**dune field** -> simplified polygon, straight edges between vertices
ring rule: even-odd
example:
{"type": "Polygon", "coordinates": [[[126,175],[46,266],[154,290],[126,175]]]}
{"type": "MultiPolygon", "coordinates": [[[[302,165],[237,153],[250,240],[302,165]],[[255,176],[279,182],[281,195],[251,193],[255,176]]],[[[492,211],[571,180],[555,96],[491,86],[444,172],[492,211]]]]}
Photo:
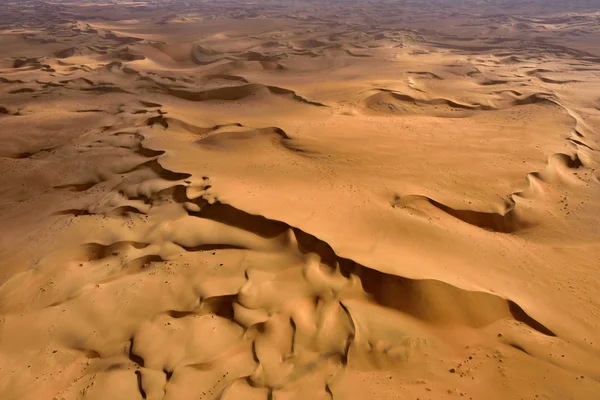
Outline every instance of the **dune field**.
{"type": "Polygon", "coordinates": [[[0,4],[0,400],[283,400],[444,399],[495,400],[599,400],[600,392],[600,5],[595,1],[517,0],[348,1],[10,0],[0,4]]]}

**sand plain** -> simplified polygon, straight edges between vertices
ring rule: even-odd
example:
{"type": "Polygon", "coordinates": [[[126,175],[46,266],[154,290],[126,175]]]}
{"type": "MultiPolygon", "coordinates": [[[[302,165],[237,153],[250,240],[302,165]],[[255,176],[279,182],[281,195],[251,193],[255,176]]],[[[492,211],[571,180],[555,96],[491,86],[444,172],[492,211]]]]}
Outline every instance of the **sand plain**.
{"type": "Polygon", "coordinates": [[[0,399],[222,399],[600,399],[600,174],[597,151],[600,143],[600,12],[595,2],[517,1],[303,1],[151,1],[2,1],[0,12],[0,399]]]}

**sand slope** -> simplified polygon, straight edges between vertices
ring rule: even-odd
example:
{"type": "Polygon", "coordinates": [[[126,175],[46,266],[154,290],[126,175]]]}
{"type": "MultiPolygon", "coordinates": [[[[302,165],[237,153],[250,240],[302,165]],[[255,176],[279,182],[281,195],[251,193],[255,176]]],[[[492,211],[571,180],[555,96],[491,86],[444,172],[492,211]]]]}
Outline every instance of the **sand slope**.
{"type": "Polygon", "coordinates": [[[597,151],[600,147],[600,36],[597,10],[585,2],[414,2],[193,3],[173,0],[157,2],[18,2],[2,4],[0,22],[0,398],[5,399],[437,399],[598,399],[600,395],[600,178],[597,151]]]}

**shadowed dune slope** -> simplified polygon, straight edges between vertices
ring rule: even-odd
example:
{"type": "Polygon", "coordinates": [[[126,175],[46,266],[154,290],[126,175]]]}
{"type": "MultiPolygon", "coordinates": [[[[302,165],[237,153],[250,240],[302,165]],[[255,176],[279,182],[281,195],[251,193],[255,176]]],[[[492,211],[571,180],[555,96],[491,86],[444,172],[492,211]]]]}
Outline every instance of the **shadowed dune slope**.
{"type": "Polygon", "coordinates": [[[600,16],[590,1],[408,1],[193,2],[180,0],[116,2],[26,0],[1,4],[0,22],[0,399],[12,400],[227,400],[490,399],[596,400],[600,398],[600,134],[600,16]]]}

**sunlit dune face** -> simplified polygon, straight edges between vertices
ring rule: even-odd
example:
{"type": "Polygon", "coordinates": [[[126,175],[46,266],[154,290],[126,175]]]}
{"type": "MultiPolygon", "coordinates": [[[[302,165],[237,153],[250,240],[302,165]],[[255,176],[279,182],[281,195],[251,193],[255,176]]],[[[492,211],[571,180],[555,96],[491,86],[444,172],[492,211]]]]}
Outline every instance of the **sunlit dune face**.
{"type": "Polygon", "coordinates": [[[195,2],[170,0],[131,2],[11,2],[0,11],[0,399],[166,399],[498,399],[599,399],[600,285],[599,277],[600,175],[596,158],[600,145],[599,12],[585,2],[366,2],[195,2]]]}

